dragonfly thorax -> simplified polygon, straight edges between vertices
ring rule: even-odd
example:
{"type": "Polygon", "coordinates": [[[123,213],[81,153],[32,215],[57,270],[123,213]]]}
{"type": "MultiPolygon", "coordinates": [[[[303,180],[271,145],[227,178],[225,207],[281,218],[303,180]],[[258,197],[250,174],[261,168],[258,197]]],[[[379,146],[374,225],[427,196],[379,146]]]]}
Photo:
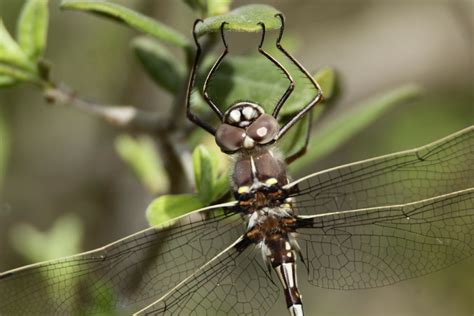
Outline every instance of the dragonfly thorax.
{"type": "Polygon", "coordinates": [[[223,152],[228,153],[234,153],[243,150],[251,150],[262,145],[267,145],[274,142],[279,129],[278,121],[272,116],[264,113],[263,108],[256,104],[248,102],[238,102],[230,107],[224,115],[223,122],[217,130],[215,136],[216,142],[223,152]]]}
{"type": "Polygon", "coordinates": [[[249,216],[248,225],[247,236],[256,243],[263,242],[264,245],[268,245],[273,240],[281,238],[289,239],[288,234],[295,231],[296,220],[289,204],[283,204],[277,207],[266,207],[254,212],[249,216]]]}
{"type": "Polygon", "coordinates": [[[269,206],[271,207],[281,205],[288,195],[283,186],[289,182],[286,173],[286,166],[280,157],[270,149],[256,151],[252,154],[240,154],[237,158],[232,176],[232,187],[235,197],[239,202],[240,207],[247,213],[251,213],[255,211],[269,206]]]}

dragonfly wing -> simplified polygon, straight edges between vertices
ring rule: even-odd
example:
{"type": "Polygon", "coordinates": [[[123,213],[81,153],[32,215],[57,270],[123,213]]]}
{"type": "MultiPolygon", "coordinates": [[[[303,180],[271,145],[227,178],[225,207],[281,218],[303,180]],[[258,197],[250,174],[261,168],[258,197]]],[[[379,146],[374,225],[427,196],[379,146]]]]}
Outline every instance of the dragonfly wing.
{"type": "Polygon", "coordinates": [[[134,315],[225,315],[238,316],[242,315],[255,316],[263,315],[272,307],[278,296],[279,288],[271,276],[262,263],[261,256],[255,254],[259,250],[243,236],[228,247],[218,255],[198,269],[190,276],[153,304],[134,315]]]}
{"type": "Polygon", "coordinates": [[[43,315],[88,314],[120,313],[128,314],[154,301],[210,259],[244,232],[244,226],[239,214],[229,211],[225,212],[221,207],[214,206],[196,211],[173,222],[158,228],[150,228],[132,235],[96,250],[65,258],[32,265],[0,274],[0,314],[43,315]]]}
{"type": "Polygon", "coordinates": [[[288,188],[299,188],[293,195],[296,201],[295,210],[298,214],[309,215],[334,211],[352,210],[379,206],[403,204],[429,198],[448,193],[474,187],[474,125],[468,128],[428,145],[415,149],[358,162],[338,167],[310,175],[287,185],[288,188]]]}
{"type": "Polygon", "coordinates": [[[337,212],[312,216],[300,216],[297,231],[302,253],[309,267],[309,283],[325,288],[340,289],[358,289],[384,286],[408,279],[434,272],[474,255],[474,188],[448,194],[434,198],[404,205],[364,209],[352,211],[337,212]]]}

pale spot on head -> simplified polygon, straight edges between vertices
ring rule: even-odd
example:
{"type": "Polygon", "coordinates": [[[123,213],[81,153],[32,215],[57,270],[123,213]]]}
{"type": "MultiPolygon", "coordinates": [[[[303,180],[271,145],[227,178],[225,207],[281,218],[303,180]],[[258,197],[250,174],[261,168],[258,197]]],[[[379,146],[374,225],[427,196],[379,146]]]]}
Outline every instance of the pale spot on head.
{"type": "Polygon", "coordinates": [[[247,120],[250,120],[255,117],[257,113],[255,109],[252,107],[245,107],[244,109],[243,107],[242,113],[247,120]]]}
{"type": "Polygon", "coordinates": [[[243,120],[245,121],[240,121],[239,124],[240,127],[245,127],[249,126],[251,122],[249,121],[243,120]]]}
{"type": "Polygon", "coordinates": [[[247,136],[246,136],[243,143],[244,147],[248,149],[253,148],[255,143],[253,139],[247,136]]]}
{"type": "Polygon", "coordinates": [[[235,109],[236,110],[232,110],[229,115],[231,121],[234,122],[239,122],[241,118],[241,112],[239,110],[235,109]]]}
{"type": "Polygon", "coordinates": [[[266,135],[268,131],[267,127],[261,127],[259,128],[258,128],[256,132],[258,136],[262,137],[266,136],[266,135]]]}

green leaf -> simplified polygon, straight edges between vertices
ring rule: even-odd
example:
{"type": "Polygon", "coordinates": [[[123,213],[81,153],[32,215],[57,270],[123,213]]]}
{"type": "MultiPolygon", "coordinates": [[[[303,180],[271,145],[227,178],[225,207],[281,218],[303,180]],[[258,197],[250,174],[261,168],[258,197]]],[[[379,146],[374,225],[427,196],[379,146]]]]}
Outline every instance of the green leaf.
{"type": "Polygon", "coordinates": [[[74,254],[80,251],[80,244],[83,234],[83,229],[81,221],[77,216],[71,214],[60,217],[48,232],[41,232],[31,225],[27,224],[18,224],[13,227],[9,234],[13,247],[21,254],[31,262],[36,262],[43,261],[74,254]]]}
{"type": "Polygon", "coordinates": [[[230,191],[230,169],[226,169],[224,173],[216,180],[213,192],[213,201],[215,201],[221,198],[230,191]]]}
{"type": "MultiPolygon", "coordinates": [[[[271,113],[278,100],[288,86],[289,81],[267,60],[258,56],[231,57],[223,63],[211,81],[209,91],[211,97],[224,112],[232,103],[241,100],[249,100],[263,106],[267,113],[271,113]]],[[[296,85],[291,97],[287,100],[280,113],[284,122],[316,95],[316,91],[307,78],[303,77],[300,71],[289,64],[285,64],[296,81],[296,85]]],[[[281,142],[282,151],[286,156],[295,152],[304,145],[308,122],[305,119],[290,130],[281,142]]],[[[327,102],[333,95],[336,78],[335,71],[329,67],[324,67],[313,76],[321,86],[327,102]]],[[[313,121],[328,107],[323,102],[313,110],[313,121]]],[[[198,86],[202,86],[203,77],[208,73],[204,70],[200,75],[198,86]]],[[[193,106],[199,110],[198,105],[193,98],[193,106]]]]}
{"type": "Polygon", "coordinates": [[[193,194],[182,194],[178,195],[165,195],[158,198],[153,201],[148,207],[146,211],[146,215],[149,223],[153,226],[158,226],[173,219],[197,209],[201,208],[205,206],[197,195],[193,194]]]}
{"type": "MultiPolygon", "coordinates": [[[[0,62],[0,76],[6,77],[7,78],[11,78],[18,81],[28,81],[36,83],[38,83],[40,79],[38,78],[36,74],[29,71],[15,66],[14,65],[4,64],[0,62]]],[[[9,79],[3,79],[8,83],[9,79]]]]}
{"type": "Polygon", "coordinates": [[[8,32],[5,27],[2,20],[0,18],[0,66],[3,64],[14,66],[33,73],[35,72],[35,66],[28,58],[18,45],[13,39],[8,32]]]}
{"type": "Polygon", "coordinates": [[[9,129],[6,116],[5,111],[0,104],[0,191],[2,188],[3,180],[5,173],[9,156],[10,148],[10,140],[9,129]]]}
{"type": "Polygon", "coordinates": [[[116,150],[125,163],[131,168],[136,176],[145,187],[152,193],[156,194],[168,190],[169,183],[165,173],[162,167],[161,161],[159,160],[153,140],[148,136],[141,136],[135,139],[128,135],[122,135],[116,138],[115,145],[116,150]]]}
{"type": "Polygon", "coordinates": [[[193,152],[193,164],[195,175],[196,188],[203,204],[208,205],[220,198],[228,192],[229,186],[229,179],[228,168],[219,176],[219,154],[208,150],[206,146],[202,145],[198,145],[193,152]]]}
{"type": "Polygon", "coordinates": [[[232,0],[207,0],[207,16],[213,16],[222,15],[228,12],[230,7],[230,5],[232,2],[232,0]]]}
{"type": "Polygon", "coordinates": [[[370,99],[353,108],[337,118],[329,122],[315,133],[311,138],[307,153],[301,158],[291,165],[290,169],[294,172],[303,169],[306,165],[311,163],[322,156],[327,154],[342,144],[364,128],[393,106],[406,102],[420,95],[421,89],[415,85],[406,85],[370,99]]]}
{"type": "Polygon", "coordinates": [[[336,74],[333,68],[325,66],[316,73],[315,78],[316,80],[319,84],[323,92],[324,99],[326,100],[330,99],[333,95],[335,89],[336,81],[336,74]]]}
{"type": "Polygon", "coordinates": [[[221,15],[227,13],[233,0],[183,0],[185,3],[195,11],[196,11],[202,16],[210,16],[221,15]]]}
{"type": "Polygon", "coordinates": [[[131,42],[136,55],[151,78],[159,85],[173,94],[178,92],[182,87],[186,74],[186,70],[183,64],[178,61],[175,55],[171,54],[165,47],[156,41],[145,37],[140,37],[131,42]]]}
{"type": "Polygon", "coordinates": [[[280,28],[281,23],[279,18],[274,16],[280,11],[268,5],[258,4],[254,4],[252,5],[246,5],[231,11],[226,14],[207,18],[203,22],[197,25],[197,34],[200,36],[207,33],[219,31],[222,23],[227,21],[227,24],[224,29],[241,32],[258,32],[262,30],[261,26],[257,24],[262,21],[265,25],[267,30],[276,29],[280,28]]]}
{"type": "MultiPolygon", "coordinates": [[[[305,115],[296,125],[292,127],[284,137],[280,140],[278,148],[283,154],[285,158],[293,154],[303,147],[305,142],[307,132],[309,127],[310,117],[309,115],[305,115]]],[[[316,109],[312,110],[315,111],[316,109]]]]}
{"type": "Polygon", "coordinates": [[[195,11],[199,12],[200,14],[204,14],[207,10],[207,0],[183,0],[189,7],[195,11]]]}
{"type": "Polygon", "coordinates": [[[144,15],[120,5],[102,0],[63,0],[61,4],[61,8],[64,9],[79,10],[91,12],[114,20],[125,24],[137,30],[151,35],[158,39],[185,49],[190,49],[191,45],[188,39],[184,35],[162,23],[144,15]]]}
{"type": "Polygon", "coordinates": [[[5,87],[9,87],[14,86],[17,82],[18,81],[14,78],[10,76],[6,75],[0,75],[0,88],[5,87]]]}
{"type": "MultiPolygon", "coordinates": [[[[310,120],[310,116],[306,115],[303,119],[292,128],[288,132],[280,142],[279,147],[285,157],[287,157],[297,152],[305,145],[306,137],[308,132],[310,120]]],[[[311,121],[314,122],[320,117],[322,113],[328,109],[327,102],[331,100],[336,82],[336,73],[331,67],[324,67],[313,76],[320,86],[323,91],[324,98],[325,101],[318,105],[312,110],[311,117],[311,121]]],[[[291,117],[286,117],[283,121],[288,121],[291,117]]]]}
{"type": "Polygon", "coordinates": [[[48,0],[28,0],[23,7],[17,26],[17,33],[18,43],[27,56],[34,60],[38,59],[43,53],[45,48],[47,36],[48,22],[49,13],[48,10],[48,0]]]}
{"type": "Polygon", "coordinates": [[[208,204],[212,202],[214,195],[215,184],[217,180],[217,166],[218,162],[215,156],[211,155],[205,146],[200,145],[195,148],[193,155],[193,164],[195,175],[195,182],[197,191],[201,199],[204,204],[208,204]]]}
{"type": "MultiPolygon", "coordinates": [[[[250,100],[260,105],[265,109],[266,113],[271,113],[278,101],[289,85],[289,81],[274,64],[259,54],[254,56],[233,56],[225,60],[211,79],[209,86],[209,94],[211,98],[219,107],[223,112],[235,102],[243,100],[250,100]]],[[[300,73],[293,72],[295,67],[289,66],[288,68],[296,83],[294,91],[283,107],[280,113],[283,115],[291,114],[305,105],[315,94],[314,89],[309,89],[307,84],[308,80],[302,77],[300,73]]],[[[202,87],[202,77],[197,84],[202,87]]]]}
{"type": "MultiPolygon", "coordinates": [[[[27,224],[20,224],[16,225],[10,230],[9,235],[13,248],[31,262],[38,262],[55,259],[80,252],[80,245],[83,235],[83,227],[79,218],[73,214],[69,214],[61,217],[57,220],[49,231],[41,232],[31,225],[27,224]]],[[[65,302],[57,300],[59,299],[51,287],[46,287],[43,294],[52,300],[50,303],[57,305],[65,302]]],[[[75,265],[61,266],[62,275],[64,276],[77,274],[79,266],[75,265]]],[[[56,270],[44,269],[40,269],[41,278],[47,279],[55,279],[59,276],[56,270]]],[[[74,291],[78,286],[75,279],[64,277],[61,281],[62,285],[74,291]]]]}
{"type": "MultiPolygon", "coordinates": [[[[243,100],[250,100],[260,105],[265,109],[266,113],[271,113],[280,98],[288,87],[289,81],[274,64],[267,59],[260,55],[252,56],[233,56],[224,61],[210,81],[209,93],[214,102],[224,111],[235,102],[243,100]]],[[[306,105],[315,95],[316,91],[312,86],[309,80],[292,64],[283,58],[278,58],[290,73],[295,81],[295,89],[283,107],[280,113],[282,116],[291,115],[306,105]]],[[[316,78],[323,86],[323,91],[328,89],[332,93],[332,85],[334,82],[334,71],[329,68],[325,68],[316,74],[316,78]]],[[[198,86],[202,87],[203,75],[198,81],[198,86]]]]}
{"type": "MultiPolygon", "coordinates": [[[[85,315],[92,315],[98,312],[96,310],[105,311],[111,311],[115,310],[116,299],[120,294],[116,290],[111,279],[104,279],[96,274],[90,277],[90,285],[87,290],[87,297],[91,299],[81,312],[85,315]]],[[[68,288],[80,288],[80,284],[74,284],[76,285],[68,288]]],[[[113,315],[106,312],[101,315],[105,316],[109,315],[113,315]]],[[[79,295],[84,295],[84,292],[76,294],[79,295]]],[[[58,305],[62,304],[58,301],[58,305]]]]}

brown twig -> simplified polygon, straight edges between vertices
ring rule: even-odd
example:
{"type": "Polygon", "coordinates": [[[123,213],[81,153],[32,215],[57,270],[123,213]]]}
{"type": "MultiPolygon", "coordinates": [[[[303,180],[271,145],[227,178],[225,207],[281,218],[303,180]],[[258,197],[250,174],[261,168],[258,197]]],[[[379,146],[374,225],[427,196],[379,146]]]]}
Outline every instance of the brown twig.
{"type": "Polygon", "coordinates": [[[76,93],[63,85],[58,86],[51,86],[44,89],[44,94],[48,102],[56,104],[70,105],[84,112],[95,115],[103,119],[109,123],[118,127],[139,132],[155,135],[164,133],[167,126],[167,120],[163,119],[156,113],[143,111],[131,106],[116,106],[99,104],[95,102],[89,101],[79,97],[76,93]]]}

